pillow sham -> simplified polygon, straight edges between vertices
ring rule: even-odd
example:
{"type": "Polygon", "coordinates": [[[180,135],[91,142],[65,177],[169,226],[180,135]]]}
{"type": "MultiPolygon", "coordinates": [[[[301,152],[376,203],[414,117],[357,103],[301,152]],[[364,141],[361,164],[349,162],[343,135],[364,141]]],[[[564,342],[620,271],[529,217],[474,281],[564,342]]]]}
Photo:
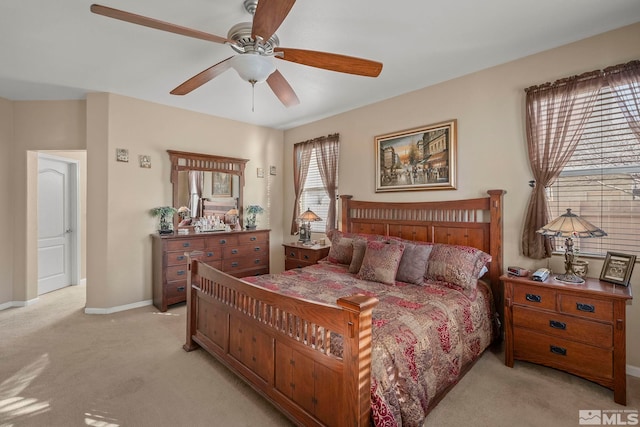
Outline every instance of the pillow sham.
{"type": "Polygon", "coordinates": [[[487,263],[491,261],[491,256],[476,248],[457,245],[436,244],[432,249],[426,269],[425,278],[429,280],[435,280],[447,282],[457,287],[466,295],[473,300],[477,294],[477,280],[482,269],[487,263]]]}
{"type": "Polygon", "coordinates": [[[424,282],[424,278],[427,265],[432,249],[433,245],[427,245],[408,243],[404,243],[405,247],[397,272],[396,277],[397,282],[398,281],[415,284],[421,284],[424,282]]]}
{"type": "Polygon", "coordinates": [[[356,276],[361,279],[378,282],[390,285],[394,285],[396,275],[405,247],[404,243],[394,242],[367,241],[366,249],[360,270],[356,276]]]}
{"type": "Polygon", "coordinates": [[[367,241],[374,240],[385,240],[384,236],[367,234],[343,232],[335,229],[329,231],[327,234],[331,242],[331,247],[328,254],[327,259],[329,262],[337,264],[345,264],[350,265],[353,254],[353,239],[363,239],[367,241]]]}
{"type": "Polygon", "coordinates": [[[361,267],[363,261],[367,246],[367,241],[361,238],[357,238],[353,240],[353,254],[351,262],[348,271],[351,273],[357,274],[361,267]]]}

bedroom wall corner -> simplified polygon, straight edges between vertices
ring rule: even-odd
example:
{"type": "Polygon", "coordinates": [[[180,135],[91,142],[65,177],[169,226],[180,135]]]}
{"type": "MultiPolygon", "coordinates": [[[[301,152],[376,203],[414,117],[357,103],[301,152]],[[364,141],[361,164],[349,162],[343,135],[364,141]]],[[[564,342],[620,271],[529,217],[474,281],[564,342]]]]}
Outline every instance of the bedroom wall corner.
{"type": "MultiPolygon", "coordinates": [[[[13,127],[13,102],[4,98],[0,98],[0,198],[4,206],[12,206],[12,171],[13,127]]],[[[13,299],[13,258],[14,234],[8,231],[4,234],[8,237],[4,245],[0,245],[0,269],[3,273],[0,277],[0,308],[10,306],[13,299]]],[[[16,209],[2,209],[0,212],[0,223],[4,224],[9,230],[13,229],[13,223],[16,213],[16,209]]]]}

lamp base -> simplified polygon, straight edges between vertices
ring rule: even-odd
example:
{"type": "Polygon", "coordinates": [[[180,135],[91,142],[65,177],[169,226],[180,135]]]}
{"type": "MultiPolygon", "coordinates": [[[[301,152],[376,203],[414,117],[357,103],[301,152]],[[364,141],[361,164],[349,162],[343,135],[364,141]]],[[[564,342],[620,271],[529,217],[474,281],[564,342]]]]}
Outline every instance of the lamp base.
{"type": "Polygon", "coordinates": [[[574,274],[563,274],[556,276],[555,279],[561,282],[573,284],[581,284],[585,283],[585,280],[579,277],[574,274]]]}

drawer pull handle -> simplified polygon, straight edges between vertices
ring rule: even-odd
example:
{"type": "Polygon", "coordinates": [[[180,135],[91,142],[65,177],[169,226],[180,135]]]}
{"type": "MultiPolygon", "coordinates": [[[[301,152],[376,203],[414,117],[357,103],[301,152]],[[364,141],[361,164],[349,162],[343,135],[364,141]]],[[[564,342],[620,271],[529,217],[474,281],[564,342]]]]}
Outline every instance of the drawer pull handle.
{"type": "Polygon", "coordinates": [[[231,265],[233,267],[238,267],[238,262],[232,262],[231,265]]]}
{"type": "Polygon", "coordinates": [[[177,288],[177,291],[180,292],[184,292],[185,290],[185,286],[181,286],[177,288]]]}
{"type": "Polygon", "coordinates": [[[595,313],[595,306],[590,304],[581,303],[577,302],[576,305],[577,310],[585,312],[595,313]]]}
{"type": "Polygon", "coordinates": [[[251,236],[253,237],[250,237],[250,241],[255,241],[257,238],[255,236],[251,236]]]}
{"type": "Polygon", "coordinates": [[[185,275],[186,273],[186,271],[184,270],[178,270],[177,273],[177,275],[185,275]]]}
{"type": "Polygon", "coordinates": [[[233,254],[237,254],[238,252],[238,250],[236,249],[232,249],[231,252],[233,254]]]}
{"type": "Polygon", "coordinates": [[[185,260],[185,256],[181,255],[182,256],[178,256],[177,259],[178,261],[182,261],[185,260]]]}
{"type": "Polygon", "coordinates": [[[296,253],[295,255],[295,252],[290,252],[289,256],[291,257],[295,257],[296,253]]]}
{"type": "Polygon", "coordinates": [[[566,356],[567,352],[566,348],[564,348],[557,346],[551,345],[550,348],[550,352],[557,355],[566,356]]]}
{"type": "Polygon", "coordinates": [[[186,248],[186,247],[190,247],[190,242],[185,242],[181,245],[186,248]]]}
{"type": "Polygon", "coordinates": [[[226,244],[226,239],[221,239],[219,243],[222,244],[226,244]]]}
{"type": "Polygon", "coordinates": [[[254,251],[258,252],[259,251],[262,249],[259,247],[254,247],[254,251]]]}
{"type": "Polygon", "coordinates": [[[215,255],[214,254],[213,252],[207,252],[207,257],[211,257],[215,255]]]}
{"type": "Polygon", "coordinates": [[[531,294],[527,293],[526,296],[526,300],[532,302],[540,303],[541,301],[541,296],[539,295],[531,294]]]}
{"type": "Polygon", "coordinates": [[[558,321],[553,320],[549,320],[549,325],[551,328],[565,330],[566,328],[566,323],[558,321]]]}
{"type": "Polygon", "coordinates": [[[303,256],[305,260],[309,259],[309,255],[304,254],[306,255],[303,256]]]}
{"type": "Polygon", "coordinates": [[[259,259],[255,259],[254,262],[254,264],[260,264],[261,260],[259,259]]]}

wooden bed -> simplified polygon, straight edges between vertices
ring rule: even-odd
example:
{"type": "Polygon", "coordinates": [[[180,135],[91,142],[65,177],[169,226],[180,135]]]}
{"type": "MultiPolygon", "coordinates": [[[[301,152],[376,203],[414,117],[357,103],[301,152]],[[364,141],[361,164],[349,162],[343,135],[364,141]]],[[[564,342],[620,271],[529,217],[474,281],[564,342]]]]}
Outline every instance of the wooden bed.
{"type": "MultiPolygon", "coordinates": [[[[372,312],[378,302],[375,297],[360,295],[345,295],[330,305],[283,295],[230,276],[198,261],[198,253],[189,255],[189,283],[187,291],[187,338],[183,349],[190,351],[202,347],[249,384],[295,423],[299,425],[312,426],[328,425],[367,426],[371,424],[371,384],[372,312]],[[338,357],[330,350],[331,340],[337,335],[342,339],[342,354],[338,357]]],[[[369,202],[353,200],[350,196],[342,196],[341,227],[342,232],[374,234],[410,240],[476,247],[492,256],[485,279],[490,283],[496,309],[501,317],[502,288],[499,278],[502,272],[502,204],[503,190],[490,190],[487,197],[455,201],[400,203],[369,202]]],[[[439,393],[438,400],[448,392],[449,387],[439,393]]],[[[463,373],[470,368],[470,363],[462,368],[463,373]]]]}

